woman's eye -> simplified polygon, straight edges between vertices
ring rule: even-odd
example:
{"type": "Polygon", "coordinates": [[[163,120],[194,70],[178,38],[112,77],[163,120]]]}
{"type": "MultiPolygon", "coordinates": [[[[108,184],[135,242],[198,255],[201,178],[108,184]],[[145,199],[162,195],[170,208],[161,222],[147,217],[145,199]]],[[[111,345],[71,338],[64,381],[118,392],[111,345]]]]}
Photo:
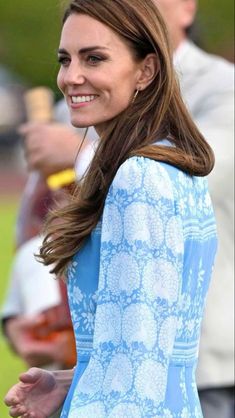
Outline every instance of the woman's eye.
{"type": "Polygon", "coordinates": [[[102,62],[103,58],[99,56],[89,55],[91,56],[88,56],[87,60],[89,64],[93,65],[98,64],[101,60],[102,62]]]}
{"type": "Polygon", "coordinates": [[[60,56],[59,58],[58,56],[58,61],[61,66],[65,66],[69,65],[70,61],[70,60],[69,58],[64,56],[60,56]]]}

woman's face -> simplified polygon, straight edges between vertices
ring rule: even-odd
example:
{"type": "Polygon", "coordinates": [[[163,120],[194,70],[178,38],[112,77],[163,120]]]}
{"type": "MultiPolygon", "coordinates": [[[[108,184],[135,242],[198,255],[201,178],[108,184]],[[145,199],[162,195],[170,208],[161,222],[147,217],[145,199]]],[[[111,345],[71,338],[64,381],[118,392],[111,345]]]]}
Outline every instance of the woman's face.
{"type": "Polygon", "coordinates": [[[134,60],[132,53],[126,43],[108,27],[100,22],[86,15],[78,14],[72,14],[66,21],[62,31],[58,55],[61,66],[59,71],[57,80],[59,88],[63,92],[70,110],[72,125],[79,127],[85,127],[93,125],[97,128],[98,132],[102,129],[104,123],[110,120],[126,109],[132,100],[141,74],[141,63],[134,60]]]}

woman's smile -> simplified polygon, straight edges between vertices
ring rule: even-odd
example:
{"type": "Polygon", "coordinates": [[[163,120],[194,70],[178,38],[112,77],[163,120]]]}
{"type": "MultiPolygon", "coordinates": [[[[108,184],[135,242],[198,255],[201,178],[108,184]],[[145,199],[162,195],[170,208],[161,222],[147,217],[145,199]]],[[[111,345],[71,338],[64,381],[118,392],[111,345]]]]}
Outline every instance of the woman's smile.
{"type": "Polygon", "coordinates": [[[93,103],[98,97],[98,95],[88,94],[81,94],[79,95],[74,95],[70,96],[70,104],[69,104],[72,109],[75,109],[89,104],[93,104],[93,103]]]}

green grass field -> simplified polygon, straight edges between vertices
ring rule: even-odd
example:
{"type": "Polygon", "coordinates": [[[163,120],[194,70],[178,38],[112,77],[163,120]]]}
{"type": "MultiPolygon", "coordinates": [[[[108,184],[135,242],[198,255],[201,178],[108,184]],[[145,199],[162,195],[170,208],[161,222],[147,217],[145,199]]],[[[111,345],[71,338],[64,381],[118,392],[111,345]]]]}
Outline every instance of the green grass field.
{"type": "MultiPolygon", "coordinates": [[[[0,305],[3,302],[8,280],[14,245],[14,236],[15,220],[18,203],[17,199],[8,198],[4,199],[0,199],[0,273],[0,305]]],[[[3,399],[7,391],[13,384],[17,382],[18,376],[20,372],[24,371],[25,367],[23,363],[9,349],[1,333],[0,336],[0,418],[5,418],[9,417],[8,410],[3,403],[3,399]]]]}

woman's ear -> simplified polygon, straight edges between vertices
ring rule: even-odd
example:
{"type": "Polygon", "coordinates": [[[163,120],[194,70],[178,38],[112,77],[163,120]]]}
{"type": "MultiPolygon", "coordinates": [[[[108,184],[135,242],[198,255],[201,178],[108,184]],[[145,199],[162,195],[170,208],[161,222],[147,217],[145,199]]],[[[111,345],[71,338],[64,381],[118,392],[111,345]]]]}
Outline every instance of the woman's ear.
{"type": "Polygon", "coordinates": [[[157,55],[153,53],[147,55],[144,59],[141,64],[141,69],[140,67],[141,72],[137,82],[137,90],[143,90],[149,85],[150,85],[156,76],[159,70],[159,61],[157,55]]]}

